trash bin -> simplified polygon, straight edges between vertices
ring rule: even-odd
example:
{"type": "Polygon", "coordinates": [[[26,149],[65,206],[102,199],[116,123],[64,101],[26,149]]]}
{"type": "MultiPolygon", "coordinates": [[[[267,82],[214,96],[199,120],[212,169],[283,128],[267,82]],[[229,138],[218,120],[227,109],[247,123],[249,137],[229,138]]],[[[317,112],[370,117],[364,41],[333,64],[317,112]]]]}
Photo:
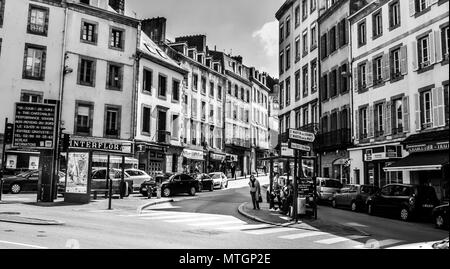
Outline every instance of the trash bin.
{"type": "Polygon", "coordinates": [[[299,197],[297,200],[297,204],[298,214],[301,215],[305,215],[306,213],[306,198],[302,197],[299,197]]]}

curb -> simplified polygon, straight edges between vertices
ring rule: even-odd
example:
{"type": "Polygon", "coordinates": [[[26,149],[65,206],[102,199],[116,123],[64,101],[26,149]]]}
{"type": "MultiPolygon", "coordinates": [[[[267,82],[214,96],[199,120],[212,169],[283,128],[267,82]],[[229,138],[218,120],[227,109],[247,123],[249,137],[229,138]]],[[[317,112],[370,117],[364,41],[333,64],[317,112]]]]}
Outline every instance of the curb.
{"type": "Polygon", "coordinates": [[[65,225],[65,223],[61,221],[51,220],[45,220],[32,218],[18,217],[12,217],[6,218],[0,217],[0,222],[15,223],[19,224],[36,225],[42,226],[47,225],[65,225]]]}
{"type": "Polygon", "coordinates": [[[161,201],[150,202],[139,207],[138,206],[137,212],[140,214],[145,208],[155,205],[167,203],[174,202],[174,199],[169,199],[171,200],[161,201]]]}
{"type": "MultiPolygon", "coordinates": [[[[243,202],[238,208],[238,212],[245,217],[255,221],[271,225],[276,226],[286,227],[290,225],[297,224],[293,222],[287,223],[276,223],[268,221],[262,219],[252,215],[244,211],[244,209],[243,209],[247,203],[248,202],[243,202]]],[[[291,227],[294,228],[296,227],[291,227]]]]}

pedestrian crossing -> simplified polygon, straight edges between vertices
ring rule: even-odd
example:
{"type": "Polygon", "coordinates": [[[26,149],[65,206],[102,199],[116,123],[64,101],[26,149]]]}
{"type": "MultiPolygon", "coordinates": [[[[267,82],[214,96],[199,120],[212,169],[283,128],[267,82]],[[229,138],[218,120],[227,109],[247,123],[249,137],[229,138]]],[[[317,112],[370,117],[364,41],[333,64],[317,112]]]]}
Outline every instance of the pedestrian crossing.
{"type": "Polygon", "coordinates": [[[280,240],[295,240],[299,241],[304,240],[319,245],[323,248],[336,248],[373,249],[390,247],[405,241],[390,239],[379,240],[374,239],[369,236],[357,235],[340,236],[313,228],[309,229],[300,229],[289,227],[284,227],[265,224],[250,224],[233,216],[213,214],[153,210],[144,210],[141,214],[127,215],[121,215],[121,217],[134,218],[143,221],[150,221],[163,222],[168,224],[188,226],[194,228],[201,229],[219,230],[225,232],[238,232],[253,236],[273,236],[280,240]]]}

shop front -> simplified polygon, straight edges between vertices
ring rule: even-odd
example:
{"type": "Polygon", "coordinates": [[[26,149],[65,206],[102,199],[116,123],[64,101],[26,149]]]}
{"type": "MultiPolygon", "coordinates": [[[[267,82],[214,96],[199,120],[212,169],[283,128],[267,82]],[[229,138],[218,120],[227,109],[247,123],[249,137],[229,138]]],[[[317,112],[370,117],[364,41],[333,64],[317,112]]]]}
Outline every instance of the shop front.
{"type": "Polygon", "coordinates": [[[183,173],[189,173],[187,174],[198,173],[204,173],[206,168],[206,164],[205,163],[206,157],[204,152],[199,150],[188,149],[184,149],[182,153],[182,157],[183,159],[182,163],[183,167],[183,173]]]}
{"type": "Polygon", "coordinates": [[[135,153],[136,157],[139,161],[138,168],[146,172],[152,176],[163,173],[167,172],[166,169],[166,151],[167,151],[166,147],[144,142],[136,142],[136,149],[135,153]]]}
{"type": "Polygon", "coordinates": [[[381,188],[386,185],[392,183],[403,183],[403,173],[400,172],[388,173],[385,172],[384,168],[392,164],[403,157],[401,144],[397,145],[387,145],[370,148],[363,150],[364,172],[364,184],[373,185],[381,188]]]}
{"type": "Polygon", "coordinates": [[[209,167],[208,172],[224,172],[225,174],[226,164],[226,154],[221,153],[212,151],[210,151],[209,154],[209,167]]]}
{"type": "Polygon", "coordinates": [[[5,175],[14,175],[22,172],[31,170],[35,170],[39,168],[40,152],[37,152],[26,150],[23,151],[19,149],[15,150],[11,149],[12,150],[6,150],[5,153],[6,157],[5,158],[5,175]]]}
{"type": "Polygon", "coordinates": [[[406,150],[409,154],[408,156],[392,164],[385,168],[385,172],[400,172],[407,173],[409,176],[411,184],[433,186],[439,199],[442,201],[449,201],[449,195],[449,141],[448,130],[444,131],[418,134],[408,137],[403,143],[406,150]]]}

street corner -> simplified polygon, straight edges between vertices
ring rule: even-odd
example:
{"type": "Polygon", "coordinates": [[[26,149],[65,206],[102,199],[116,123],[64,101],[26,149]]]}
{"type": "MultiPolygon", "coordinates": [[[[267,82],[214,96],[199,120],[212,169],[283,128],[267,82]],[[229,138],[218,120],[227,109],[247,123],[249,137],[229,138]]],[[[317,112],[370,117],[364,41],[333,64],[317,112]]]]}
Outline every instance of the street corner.
{"type": "Polygon", "coordinates": [[[254,210],[252,205],[249,201],[241,204],[238,208],[238,212],[245,217],[252,220],[259,222],[277,226],[287,226],[293,224],[290,217],[279,213],[275,211],[270,211],[268,204],[262,203],[260,205],[260,210],[254,210]]]}
{"type": "Polygon", "coordinates": [[[339,236],[355,236],[368,237],[372,235],[364,231],[358,227],[350,223],[346,224],[343,224],[319,218],[317,220],[312,218],[306,218],[302,219],[303,223],[299,225],[306,225],[310,228],[333,234],[339,236]]]}
{"type": "MultiPolygon", "coordinates": [[[[150,207],[167,203],[175,202],[176,200],[172,198],[163,198],[159,199],[148,199],[150,200],[142,205],[138,206],[137,211],[139,214],[144,210],[149,208],[150,207]]],[[[177,201],[179,201],[178,199],[177,201]]]]}

